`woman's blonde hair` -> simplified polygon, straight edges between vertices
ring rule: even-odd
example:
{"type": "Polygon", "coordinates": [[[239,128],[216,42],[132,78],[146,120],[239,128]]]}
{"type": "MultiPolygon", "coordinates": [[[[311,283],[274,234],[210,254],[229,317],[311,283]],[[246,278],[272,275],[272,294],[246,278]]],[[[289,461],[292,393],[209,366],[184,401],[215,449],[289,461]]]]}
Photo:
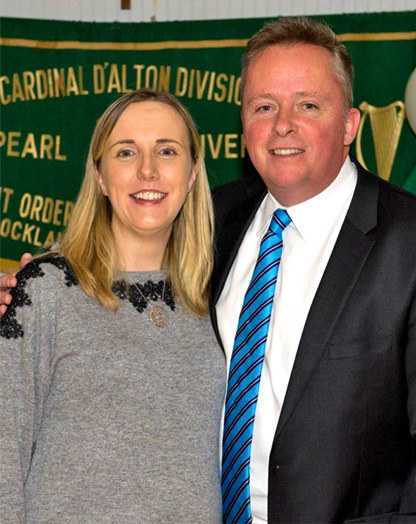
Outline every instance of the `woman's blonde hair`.
{"type": "Polygon", "coordinates": [[[59,253],[64,256],[73,269],[82,288],[86,294],[98,300],[107,309],[117,310],[119,298],[111,291],[117,270],[122,270],[111,227],[112,208],[108,198],[103,195],[96,179],[96,171],[99,167],[106,143],[121,114],[130,104],[151,101],[163,103],[175,109],[182,118],[187,128],[190,146],[190,154],[197,173],[196,181],[174,223],[165,258],[165,262],[175,295],[186,309],[199,316],[203,316],[208,312],[209,284],[213,262],[212,246],[213,240],[213,209],[206,171],[200,148],[199,138],[194,121],[185,107],[172,94],[143,89],[126,94],[113,103],[100,118],[94,130],[88,154],[83,182],[71,217],[59,248],[59,253]]]}

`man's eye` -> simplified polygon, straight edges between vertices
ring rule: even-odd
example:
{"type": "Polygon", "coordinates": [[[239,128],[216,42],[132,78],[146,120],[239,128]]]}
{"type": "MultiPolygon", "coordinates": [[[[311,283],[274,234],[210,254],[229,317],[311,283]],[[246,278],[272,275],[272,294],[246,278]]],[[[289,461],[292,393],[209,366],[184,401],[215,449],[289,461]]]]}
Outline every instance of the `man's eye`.
{"type": "Polygon", "coordinates": [[[264,106],[260,106],[257,110],[259,112],[269,112],[271,110],[271,106],[269,105],[262,105],[264,106]]]}
{"type": "Polygon", "coordinates": [[[304,106],[306,109],[315,109],[318,107],[315,104],[311,103],[305,103],[304,106]]]}

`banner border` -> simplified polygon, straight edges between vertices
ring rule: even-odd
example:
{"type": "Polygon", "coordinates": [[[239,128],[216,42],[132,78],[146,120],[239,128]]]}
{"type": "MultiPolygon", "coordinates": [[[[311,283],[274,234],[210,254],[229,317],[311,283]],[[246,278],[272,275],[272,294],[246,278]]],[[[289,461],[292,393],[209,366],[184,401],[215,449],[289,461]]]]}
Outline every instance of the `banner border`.
{"type": "MultiPolygon", "coordinates": [[[[233,48],[237,47],[241,48],[245,47],[249,39],[236,39],[189,41],[133,42],[93,42],[71,41],[49,41],[29,39],[0,37],[0,45],[7,47],[20,47],[41,49],[64,50],[98,50],[143,51],[153,51],[173,49],[193,49],[216,48],[233,48]]],[[[383,41],[416,40],[416,31],[410,32],[392,32],[370,33],[343,33],[336,36],[340,42],[383,41]]]]}

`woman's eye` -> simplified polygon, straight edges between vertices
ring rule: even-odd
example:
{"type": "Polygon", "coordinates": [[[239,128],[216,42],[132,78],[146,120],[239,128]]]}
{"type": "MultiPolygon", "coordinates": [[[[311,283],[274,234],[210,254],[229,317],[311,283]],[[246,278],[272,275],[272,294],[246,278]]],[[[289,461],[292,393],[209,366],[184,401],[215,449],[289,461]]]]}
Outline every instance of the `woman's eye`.
{"type": "Polygon", "coordinates": [[[133,151],[129,150],[123,150],[119,152],[117,156],[122,157],[126,157],[131,156],[133,155],[133,151]]]}
{"type": "Polygon", "coordinates": [[[159,152],[164,156],[171,156],[175,154],[175,151],[173,149],[169,148],[164,148],[159,152]]]}

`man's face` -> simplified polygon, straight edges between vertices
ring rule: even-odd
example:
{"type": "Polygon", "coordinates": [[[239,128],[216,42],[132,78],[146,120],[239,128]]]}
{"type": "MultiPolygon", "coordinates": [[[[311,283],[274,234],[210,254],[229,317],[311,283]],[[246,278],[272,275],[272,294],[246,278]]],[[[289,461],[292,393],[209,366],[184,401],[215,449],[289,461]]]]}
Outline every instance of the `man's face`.
{"type": "Polygon", "coordinates": [[[246,143],[251,160],[270,191],[281,204],[291,206],[309,199],[321,192],[335,179],[348,153],[349,147],[355,137],[359,122],[359,110],[352,109],[345,115],[343,89],[336,79],[332,56],[325,48],[309,44],[269,46],[257,54],[248,67],[243,94],[242,117],[246,143]]]}

